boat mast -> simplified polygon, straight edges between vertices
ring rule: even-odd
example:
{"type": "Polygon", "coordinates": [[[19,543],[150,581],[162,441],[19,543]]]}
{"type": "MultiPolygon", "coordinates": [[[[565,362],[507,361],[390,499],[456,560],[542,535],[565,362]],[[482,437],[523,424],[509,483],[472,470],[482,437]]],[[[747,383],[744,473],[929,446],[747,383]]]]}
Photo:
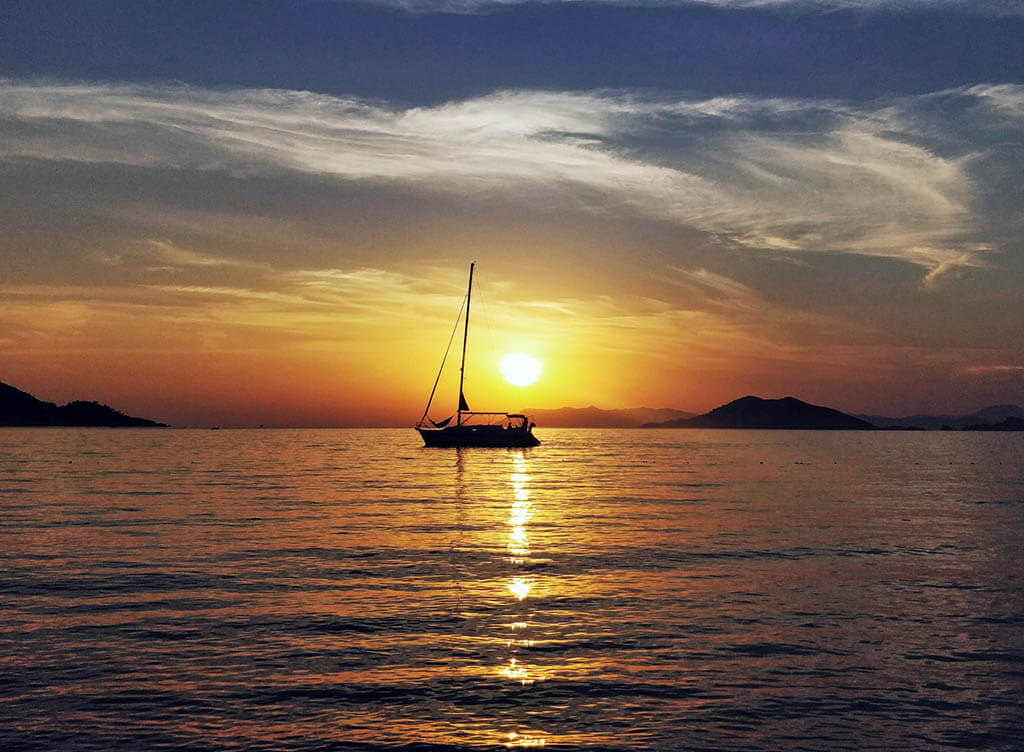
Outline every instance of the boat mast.
{"type": "Polygon", "coordinates": [[[461,366],[460,370],[459,399],[457,417],[457,425],[461,425],[463,408],[466,403],[463,392],[463,385],[467,342],[473,274],[475,262],[471,262],[470,268],[468,289],[466,303],[466,312],[461,366]]]}

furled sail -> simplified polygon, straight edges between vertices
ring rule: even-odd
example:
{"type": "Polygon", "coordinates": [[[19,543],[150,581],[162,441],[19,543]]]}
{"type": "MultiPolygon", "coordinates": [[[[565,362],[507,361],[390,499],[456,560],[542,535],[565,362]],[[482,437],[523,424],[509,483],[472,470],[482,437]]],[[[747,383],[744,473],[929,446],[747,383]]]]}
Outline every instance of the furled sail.
{"type": "Polygon", "coordinates": [[[446,426],[451,420],[453,416],[449,416],[449,417],[441,421],[435,421],[431,420],[430,422],[437,428],[442,428],[446,426]]]}

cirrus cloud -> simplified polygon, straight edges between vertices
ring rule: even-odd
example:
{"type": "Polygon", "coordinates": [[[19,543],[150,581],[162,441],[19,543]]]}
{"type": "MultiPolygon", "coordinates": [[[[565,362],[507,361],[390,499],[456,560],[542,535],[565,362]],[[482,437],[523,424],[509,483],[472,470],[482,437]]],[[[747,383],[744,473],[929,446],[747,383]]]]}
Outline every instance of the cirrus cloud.
{"type": "Polygon", "coordinates": [[[285,171],[314,174],[352,183],[391,184],[426,192],[532,202],[561,197],[582,210],[646,216],[703,232],[729,245],[768,253],[826,252],[893,258],[923,267],[926,286],[953,270],[982,264],[993,243],[976,196],[978,183],[986,180],[977,160],[1024,129],[1024,85],[985,85],[870,104],[741,96],[693,100],[616,91],[578,92],[508,91],[431,107],[402,108],[384,103],[298,91],[257,89],[215,90],[169,85],[76,84],[1,80],[0,85],[0,159],[59,160],[181,170],[224,171],[240,176],[285,171]],[[934,106],[935,96],[957,105],[953,116],[934,106]]]}

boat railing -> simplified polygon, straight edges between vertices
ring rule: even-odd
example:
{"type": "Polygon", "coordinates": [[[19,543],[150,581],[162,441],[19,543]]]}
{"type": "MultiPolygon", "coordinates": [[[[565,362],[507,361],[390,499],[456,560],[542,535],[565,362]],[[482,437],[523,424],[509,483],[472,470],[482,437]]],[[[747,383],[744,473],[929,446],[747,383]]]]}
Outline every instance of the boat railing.
{"type": "MultiPolygon", "coordinates": [[[[462,411],[461,425],[504,425],[509,428],[523,428],[532,427],[529,417],[523,414],[494,411],[462,411]],[[484,420],[474,420],[474,418],[481,418],[484,420]]],[[[455,415],[439,424],[425,417],[415,426],[419,428],[437,429],[461,424],[453,422],[455,415]]]]}
{"type": "Polygon", "coordinates": [[[470,411],[462,411],[462,425],[473,424],[480,425],[480,422],[473,422],[473,418],[480,417],[485,419],[481,422],[485,425],[499,425],[504,424],[510,428],[526,428],[530,423],[529,418],[522,414],[516,414],[504,412],[470,411]]]}
{"type": "Polygon", "coordinates": [[[487,425],[499,424],[509,419],[509,414],[505,412],[471,411],[462,411],[462,425],[474,422],[478,424],[482,422],[487,425]],[[478,418],[483,421],[473,421],[478,418]]]}

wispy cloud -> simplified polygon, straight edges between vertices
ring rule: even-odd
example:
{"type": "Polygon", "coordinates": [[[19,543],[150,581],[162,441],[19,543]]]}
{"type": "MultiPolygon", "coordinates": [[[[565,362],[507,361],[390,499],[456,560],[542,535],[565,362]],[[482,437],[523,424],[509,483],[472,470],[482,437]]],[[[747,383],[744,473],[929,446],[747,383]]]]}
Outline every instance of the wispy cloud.
{"type": "MultiPolygon", "coordinates": [[[[957,114],[946,116],[923,95],[859,106],[841,102],[741,97],[686,100],[611,92],[580,93],[512,91],[431,107],[401,108],[349,98],[280,90],[209,90],[178,86],[38,83],[0,80],[0,124],[7,123],[0,136],[0,159],[39,159],[226,172],[241,176],[285,170],[321,175],[352,183],[400,185],[427,192],[539,203],[559,199],[583,210],[648,216],[705,232],[727,244],[770,253],[812,251],[896,258],[923,267],[928,287],[954,269],[981,265],[992,244],[978,215],[974,157],[991,147],[984,126],[998,118],[1001,138],[1024,132],[1024,85],[981,85],[940,94],[958,105],[957,114]]],[[[200,266],[244,263],[200,254],[157,240],[150,243],[170,264],[200,266]]]]}
{"type": "Polygon", "coordinates": [[[990,85],[986,84],[974,86],[961,90],[964,94],[976,97],[994,113],[999,115],[1014,123],[1020,124],[1024,119],[1024,86],[1013,84],[990,85]]]}
{"type": "Polygon", "coordinates": [[[723,302],[734,308],[738,306],[750,308],[761,306],[756,293],[747,286],[737,281],[703,268],[691,270],[677,268],[673,268],[669,281],[681,287],[700,292],[701,297],[723,302]]]}
{"type": "MultiPolygon", "coordinates": [[[[371,268],[282,271],[270,265],[241,265],[254,273],[242,279],[229,278],[221,282],[151,282],[105,285],[0,284],[0,300],[4,300],[0,329],[11,333],[9,343],[12,351],[33,352],[58,346],[66,349],[91,348],[99,350],[122,346],[129,332],[139,328],[140,312],[144,311],[147,323],[166,322],[175,342],[187,350],[199,341],[213,342],[218,350],[247,350],[271,345],[305,349],[326,342],[332,347],[374,335],[381,340],[394,341],[394,331],[443,330],[458,313],[464,282],[452,269],[419,268],[415,274],[371,268]],[[112,342],[109,332],[120,332],[112,342]]],[[[171,259],[204,268],[226,261],[173,248],[171,259]]],[[[151,260],[144,256],[118,260],[116,264],[148,264],[151,260]]]]}
{"type": "Polygon", "coordinates": [[[268,269],[269,265],[251,262],[247,260],[202,253],[180,247],[167,240],[150,239],[145,243],[158,257],[166,263],[173,266],[196,267],[230,267],[256,269],[268,269]]]}
{"type": "Polygon", "coordinates": [[[960,373],[967,376],[1024,376],[1024,365],[996,364],[991,365],[978,365],[961,368],[960,373]]]}

